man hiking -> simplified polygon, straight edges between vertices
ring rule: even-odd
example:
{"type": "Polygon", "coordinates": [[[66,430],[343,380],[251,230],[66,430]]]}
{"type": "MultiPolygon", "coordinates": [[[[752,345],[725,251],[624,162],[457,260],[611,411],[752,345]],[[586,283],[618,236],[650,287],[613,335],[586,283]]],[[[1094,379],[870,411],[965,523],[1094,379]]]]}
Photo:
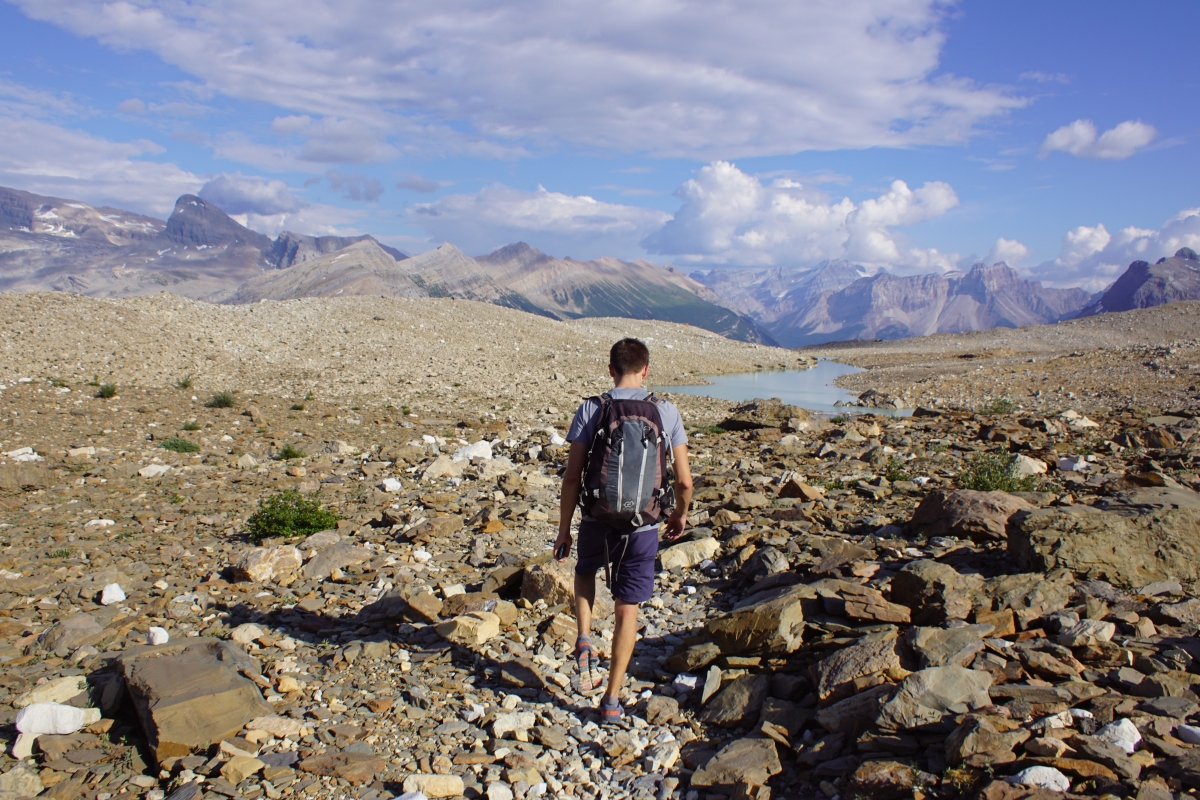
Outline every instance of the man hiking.
{"type": "Polygon", "coordinates": [[[620,722],[623,715],[619,695],[636,640],[638,606],[652,597],[659,540],[659,522],[666,521],[666,539],[677,540],[684,532],[693,491],[686,446],[687,439],[679,411],[673,404],[656,399],[642,388],[649,370],[649,351],[642,341],[628,337],[611,346],[609,372],[615,387],[603,395],[585,400],[577,410],[566,438],[571,444],[562,488],[559,533],[553,549],[557,560],[565,561],[572,545],[571,524],[576,505],[582,506],[574,589],[578,631],[575,652],[581,693],[589,693],[602,687],[598,658],[590,640],[597,571],[603,566],[615,603],[615,624],[607,688],[599,708],[602,723],[620,722]],[[667,468],[668,459],[674,462],[673,488],[667,468]]]}

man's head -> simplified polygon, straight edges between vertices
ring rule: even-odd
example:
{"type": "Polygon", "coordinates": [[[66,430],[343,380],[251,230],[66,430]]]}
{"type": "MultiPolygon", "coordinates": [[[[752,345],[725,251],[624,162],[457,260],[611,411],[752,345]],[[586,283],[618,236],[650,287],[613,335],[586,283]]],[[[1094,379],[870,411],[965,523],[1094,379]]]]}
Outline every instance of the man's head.
{"type": "Polygon", "coordinates": [[[649,366],[649,350],[641,340],[627,337],[616,342],[610,350],[610,373],[614,380],[619,381],[623,378],[639,376],[644,378],[649,366]]]}

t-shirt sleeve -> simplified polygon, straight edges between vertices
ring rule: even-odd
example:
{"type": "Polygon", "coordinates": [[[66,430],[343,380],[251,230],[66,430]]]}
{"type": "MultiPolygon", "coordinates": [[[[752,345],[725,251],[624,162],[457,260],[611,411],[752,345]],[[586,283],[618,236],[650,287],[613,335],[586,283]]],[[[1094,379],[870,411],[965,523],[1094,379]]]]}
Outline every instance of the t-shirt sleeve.
{"type": "Polygon", "coordinates": [[[685,428],[682,422],[681,414],[673,404],[665,403],[659,415],[664,417],[663,422],[670,445],[673,448],[687,443],[688,439],[685,428]]]}
{"type": "Polygon", "coordinates": [[[594,437],[595,417],[598,406],[595,401],[588,399],[583,402],[577,410],[565,438],[569,442],[582,441],[589,444],[594,437]]]}

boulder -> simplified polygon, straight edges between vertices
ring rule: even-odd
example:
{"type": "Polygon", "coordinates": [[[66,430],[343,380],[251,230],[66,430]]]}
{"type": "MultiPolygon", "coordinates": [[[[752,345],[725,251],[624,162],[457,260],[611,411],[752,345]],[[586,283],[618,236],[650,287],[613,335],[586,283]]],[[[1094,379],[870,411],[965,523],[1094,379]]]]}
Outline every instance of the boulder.
{"type": "Polygon", "coordinates": [[[982,639],[993,632],[993,626],[989,624],[975,624],[947,629],[923,627],[914,628],[909,631],[908,640],[919,659],[921,668],[936,667],[951,664],[966,667],[982,647],[982,639]]]}
{"type": "Polygon", "coordinates": [[[254,683],[239,673],[239,668],[258,674],[258,665],[234,644],[209,640],[193,640],[186,644],[170,645],[126,658],[124,664],[126,683],[155,758],[159,761],[174,756],[183,756],[206,749],[210,745],[235,735],[251,720],[273,713],[254,683]]]}
{"type": "Polygon", "coordinates": [[[721,727],[745,727],[757,719],[770,682],[770,677],[764,674],[754,675],[746,674],[726,683],[705,707],[700,717],[703,721],[721,727]]]}
{"type": "Polygon", "coordinates": [[[296,547],[289,545],[253,548],[245,552],[232,567],[232,577],[239,581],[265,582],[284,575],[293,573],[300,569],[303,562],[300,552],[296,547]]]}
{"type": "Polygon", "coordinates": [[[1089,619],[1084,619],[1060,632],[1057,638],[1058,643],[1067,647],[1073,647],[1100,644],[1110,642],[1116,633],[1116,627],[1114,623],[1101,620],[1089,619]]]}
{"type": "Polygon", "coordinates": [[[999,731],[987,717],[969,715],[946,740],[946,760],[951,765],[964,764],[971,767],[983,768],[991,764],[1009,763],[1017,759],[1013,749],[1030,738],[1031,732],[1022,729],[999,731]]]}
{"type": "Polygon", "coordinates": [[[463,467],[461,463],[454,461],[449,455],[440,455],[431,463],[426,467],[422,473],[422,480],[433,480],[447,478],[460,477],[463,472],[463,467]]]}
{"type": "Polygon", "coordinates": [[[1056,792],[1066,792],[1070,787],[1070,780],[1061,772],[1053,767],[1043,766],[1033,766],[1024,769],[1017,773],[1004,779],[1007,783],[1032,786],[1056,792]]]}
{"type": "Polygon", "coordinates": [[[987,492],[955,489],[934,491],[924,498],[914,513],[911,523],[913,529],[931,538],[938,536],[953,536],[971,539],[976,542],[1003,541],[1008,537],[1006,531],[1009,519],[1019,511],[1031,511],[1035,507],[1018,497],[1001,491],[987,492]]]}
{"type": "Polygon", "coordinates": [[[829,702],[854,692],[858,682],[873,675],[901,668],[899,643],[896,631],[866,635],[853,644],[838,650],[818,663],[816,667],[817,677],[817,696],[822,703],[829,702]]]}
{"type": "Polygon", "coordinates": [[[39,638],[40,643],[47,651],[56,651],[60,649],[73,650],[83,645],[92,643],[99,638],[103,631],[103,627],[89,614],[77,613],[55,624],[45,631],[39,638]]]}
{"type": "Polygon", "coordinates": [[[352,565],[362,564],[370,561],[372,557],[371,551],[345,543],[338,543],[324,549],[306,563],[304,567],[304,576],[311,580],[322,580],[328,577],[333,569],[339,569],[352,565]]]}
{"type": "Polygon", "coordinates": [[[891,593],[893,601],[908,606],[912,611],[912,621],[917,624],[937,624],[949,619],[965,620],[977,603],[984,581],[981,575],[973,574],[961,574],[952,566],[928,559],[910,562],[892,578],[891,593]]]}
{"type": "Polygon", "coordinates": [[[740,492],[733,497],[730,502],[730,506],[737,511],[747,511],[765,507],[769,505],[771,501],[763,494],[755,492],[740,492]]]}
{"type": "Polygon", "coordinates": [[[916,771],[911,765],[889,760],[871,760],[861,763],[851,776],[847,795],[852,798],[871,798],[871,800],[899,800],[912,797],[915,783],[914,778],[916,771]]]}
{"type": "Polygon", "coordinates": [[[816,717],[819,724],[832,733],[854,734],[871,724],[878,718],[881,708],[891,699],[897,688],[888,682],[861,691],[818,711],[816,717]]]}
{"type": "MultiPolygon", "coordinates": [[[[542,598],[549,605],[565,603],[572,607],[574,603],[574,570],[570,563],[549,560],[544,563],[529,567],[525,571],[521,587],[521,596],[533,603],[542,598]]],[[[596,584],[596,594],[593,609],[594,618],[604,618],[613,614],[614,607],[611,593],[602,578],[598,578],[596,584]]]]}
{"type": "Polygon", "coordinates": [[[0,797],[4,800],[35,797],[41,793],[44,787],[38,772],[30,765],[23,763],[18,764],[0,776],[0,797]]]}
{"type": "Polygon", "coordinates": [[[39,703],[65,703],[78,695],[87,691],[87,679],[83,676],[69,676],[53,679],[17,697],[12,703],[13,707],[20,708],[39,703]]]}
{"type": "Polygon", "coordinates": [[[464,779],[456,775],[430,774],[413,774],[405,777],[402,785],[405,793],[419,793],[428,798],[455,797],[463,795],[465,791],[464,779]]]}
{"type": "Polygon", "coordinates": [[[480,645],[500,634],[500,618],[495,613],[484,611],[479,611],[461,615],[436,626],[437,633],[447,640],[461,644],[480,645]]]}
{"type": "Polygon", "coordinates": [[[699,539],[683,542],[664,549],[659,552],[659,557],[664,570],[694,567],[706,560],[714,558],[720,550],[720,543],[713,537],[699,539]]]}
{"type": "Polygon", "coordinates": [[[767,738],[762,739],[740,738],[734,740],[721,749],[692,775],[690,786],[695,789],[706,788],[730,790],[741,781],[762,786],[773,776],[779,774],[782,770],[775,742],[767,738]]]}
{"type": "Polygon", "coordinates": [[[765,428],[776,428],[791,427],[791,420],[806,421],[809,417],[808,412],[797,406],[785,404],[778,398],[757,399],[745,404],[731,408],[728,417],[719,423],[719,427],[729,431],[751,430],[765,428]]]}
{"type": "Polygon", "coordinates": [[[726,656],[761,651],[778,651],[793,652],[801,646],[804,623],[802,600],[813,596],[812,590],[802,586],[789,588],[776,596],[729,612],[709,620],[704,627],[704,631],[726,656]]]}
{"type": "Polygon", "coordinates": [[[1116,512],[1075,506],[1039,509],[1017,518],[1010,533],[1008,549],[1015,561],[1025,570],[1044,573],[1061,567],[1079,576],[1102,578],[1119,587],[1131,589],[1167,579],[1194,581],[1200,578],[1200,506],[1187,506],[1147,509],[1145,513],[1131,517],[1116,512]]]}
{"type": "Polygon", "coordinates": [[[1035,619],[1065,608],[1075,592],[1074,578],[1069,571],[1061,569],[1047,573],[1023,573],[999,576],[987,580],[982,593],[988,598],[985,602],[986,610],[1002,611],[1010,608],[1022,628],[1035,619]]]}
{"type": "Polygon", "coordinates": [[[895,696],[882,707],[878,719],[879,728],[887,730],[907,730],[940,723],[946,715],[962,714],[991,704],[988,690],[992,683],[991,673],[951,665],[921,670],[905,678],[895,696]]]}
{"type": "Polygon", "coordinates": [[[342,779],[352,784],[361,784],[371,782],[388,769],[388,764],[380,757],[372,754],[349,751],[334,751],[308,757],[298,764],[300,771],[322,776],[328,776],[342,779]]]}

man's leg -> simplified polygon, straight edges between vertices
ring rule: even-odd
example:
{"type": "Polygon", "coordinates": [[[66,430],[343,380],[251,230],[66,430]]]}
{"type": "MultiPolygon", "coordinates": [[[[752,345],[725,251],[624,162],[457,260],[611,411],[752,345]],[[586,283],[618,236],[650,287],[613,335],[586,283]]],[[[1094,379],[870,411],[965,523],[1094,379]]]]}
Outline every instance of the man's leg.
{"type": "Polygon", "coordinates": [[[577,573],[574,580],[575,606],[578,629],[578,637],[586,637],[590,635],[592,619],[592,610],[595,598],[596,586],[596,580],[595,573],[581,575],[577,573]]]}
{"type": "Polygon", "coordinates": [[[637,626],[638,604],[619,600],[615,600],[615,627],[612,645],[612,654],[610,665],[609,684],[604,700],[611,703],[618,698],[635,645],[637,634],[637,626]]]}

